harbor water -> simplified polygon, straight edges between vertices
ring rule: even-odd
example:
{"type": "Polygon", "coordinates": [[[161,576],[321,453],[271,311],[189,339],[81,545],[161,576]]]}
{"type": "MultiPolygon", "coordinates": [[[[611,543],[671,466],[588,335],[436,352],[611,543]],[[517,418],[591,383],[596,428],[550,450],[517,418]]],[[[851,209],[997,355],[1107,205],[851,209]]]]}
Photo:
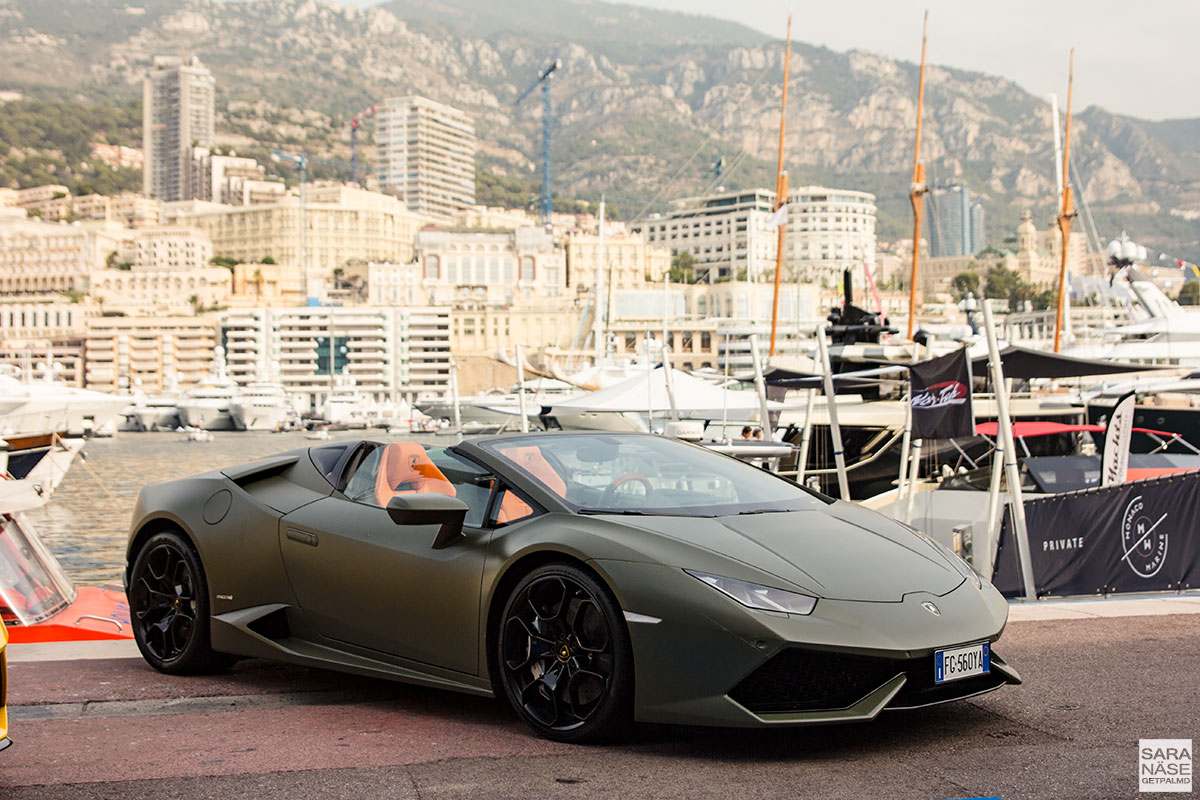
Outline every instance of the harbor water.
{"type": "MultiPolygon", "coordinates": [[[[73,581],[84,586],[120,583],[131,516],[139,490],[147,483],[173,479],[236,464],[259,457],[322,443],[307,439],[303,432],[280,433],[260,432],[215,432],[212,442],[187,442],[182,434],[171,432],[143,433],[122,433],[116,438],[90,440],[48,504],[27,514],[73,581]]],[[[380,440],[396,439],[380,430],[333,432],[328,440],[369,438],[380,440]]],[[[413,434],[402,438],[450,444],[454,437],[413,434]]]]}

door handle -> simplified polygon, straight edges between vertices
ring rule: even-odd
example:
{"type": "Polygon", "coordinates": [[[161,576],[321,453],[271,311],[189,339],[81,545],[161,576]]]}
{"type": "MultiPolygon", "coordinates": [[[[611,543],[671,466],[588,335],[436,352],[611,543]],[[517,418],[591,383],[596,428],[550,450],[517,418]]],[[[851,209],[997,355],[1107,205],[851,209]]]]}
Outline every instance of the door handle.
{"type": "Polygon", "coordinates": [[[288,528],[286,532],[287,538],[293,541],[303,544],[315,547],[318,545],[318,537],[316,534],[291,528],[288,528]]]}

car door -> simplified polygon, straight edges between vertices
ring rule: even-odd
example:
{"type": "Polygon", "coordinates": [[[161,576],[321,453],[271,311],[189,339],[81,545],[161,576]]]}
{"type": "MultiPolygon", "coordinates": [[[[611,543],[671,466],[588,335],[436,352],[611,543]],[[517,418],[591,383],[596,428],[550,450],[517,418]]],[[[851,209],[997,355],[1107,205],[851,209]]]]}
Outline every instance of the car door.
{"type": "Polygon", "coordinates": [[[478,675],[480,586],[489,531],[485,523],[494,478],[486,469],[443,448],[399,443],[378,446],[348,463],[342,489],[281,519],[280,543],[288,575],[300,605],[323,636],[459,672],[478,675]],[[453,494],[469,505],[461,539],[440,550],[430,547],[439,525],[396,525],[384,509],[389,494],[421,491],[453,494]]]}

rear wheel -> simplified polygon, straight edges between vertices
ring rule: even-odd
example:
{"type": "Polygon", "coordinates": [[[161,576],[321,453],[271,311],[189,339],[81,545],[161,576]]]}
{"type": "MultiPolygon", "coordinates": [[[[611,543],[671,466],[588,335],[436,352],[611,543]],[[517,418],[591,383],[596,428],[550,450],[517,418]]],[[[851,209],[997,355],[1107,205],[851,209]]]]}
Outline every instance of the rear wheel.
{"type": "Polygon", "coordinates": [[[550,564],[534,570],[516,585],[503,607],[496,660],[504,690],[514,708],[537,733],[553,740],[575,742],[613,738],[626,730],[632,721],[633,676],[632,650],[620,610],[604,586],[586,572],[568,564],[550,564]]]}
{"type": "Polygon", "coordinates": [[[157,670],[170,674],[202,673],[216,671],[232,664],[235,658],[213,651],[210,642],[210,609],[207,584],[200,560],[189,542],[179,533],[169,531],[154,535],[143,544],[135,559],[127,592],[136,644],[146,661],[157,670]]]}

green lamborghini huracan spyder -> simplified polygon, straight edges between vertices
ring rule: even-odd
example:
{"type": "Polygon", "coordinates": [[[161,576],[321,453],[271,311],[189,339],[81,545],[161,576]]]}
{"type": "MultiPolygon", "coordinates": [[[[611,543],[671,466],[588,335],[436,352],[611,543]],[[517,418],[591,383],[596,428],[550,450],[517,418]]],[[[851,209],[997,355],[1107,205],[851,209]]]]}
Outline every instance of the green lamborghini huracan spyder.
{"type": "Polygon", "coordinates": [[[539,433],[472,438],[448,447],[406,442],[349,441],[326,444],[142,489],[134,514],[125,575],[137,644],[148,663],[166,674],[216,670],[240,657],[261,657],[507,698],[520,716],[542,736],[565,741],[613,738],[634,722],[763,727],[871,719],[883,712],[971,697],[1021,679],[991,648],[1007,621],[1007,603],[960,558],[904,525],[699,446],[649,434],[539,433]]]}

